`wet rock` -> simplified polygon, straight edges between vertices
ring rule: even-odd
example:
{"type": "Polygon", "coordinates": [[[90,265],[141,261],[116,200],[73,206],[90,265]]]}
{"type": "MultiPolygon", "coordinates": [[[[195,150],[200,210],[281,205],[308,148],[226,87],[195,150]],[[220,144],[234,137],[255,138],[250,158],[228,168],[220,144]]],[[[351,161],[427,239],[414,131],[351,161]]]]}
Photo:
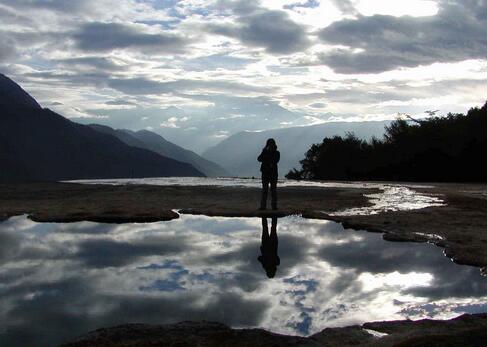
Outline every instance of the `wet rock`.
{"type": "Polygon", "coordinates": [[[387,241],[400,242],[427,242],[429,239],[427,237],[418,235],[410,234],[412,235],[405,235],[397,234],[392,232],[388,232],[383,234],[383,239],[387,241]]]}
{"type": "Polygon", "coordinates": [[[260,200],[260,189],[254,188],[202,186],[165,186],[131,185],[120,186],[104,185],[87,185],[71,183],[33,183],[29,184],[0,184],[0,218],[23,214],[27,214],[36,222],[67,222],[88,221],[110,223],[151,222],[171,220],[179,217],[175,210],[190,214],[202,214],[210,216],[247,217],[275,216],[280,217],[301,213],[306,210],[323,210],[332,211],[355,207],[366,206],[370,203],[364,194],[376,191],[376,189],[348,188],[286,187],[279,188],[279,209],[274,211],[270,209],[262,211],[257,210],[260,200]]]}
{"type": "Polygon", "coordinates": [[[341,328],[328,328],[318,333],[308,337],[291,336],[271,333],[262,329],[233,329],[223,324],[212,322],[182,322],[174,324],[162,325],[130,324],[96,330],[71,342],[61,345],[60,347],[128,347],[159,346],[175,347],[192,346],[210,347],[215,346],[221,347],[260,346],[317,346],[332,347],[363,346],[484,346],[487,336],[487,314],[470,315],[466,314],[450,320],[431,320],[427,319],[415,321],[408,320],[366,323],[361,326],[353,326],[341,328]]]}
{"type": "Polygon", "coordinates": [[[475,314],[473,315],[465,314],[450,320],[434,320],[426,319],[415,321],[407,320],[397,321],[365,323],[362,327],[389,334],[378,341],[377,346],[485,346],[485,342],[487,337],[487,314],[475,314]]]}
{"type": "Polygon", "coordinates": [[[66,213],[60,214],[56,213],[56,211],[46,211],[34,213],[28,216],[32,221],[39,222],[68,223],[74,222],[87,221],[101,223],[111,223],[115,224],[128,223],[146,223],[162,221],[167,221],[179,218],[179,214],[170,210],[162,210],[160,211],[155,211],[151,213],[122,211],[102,211],[94,212],[90,211],[70,213],[68,210],[66,213]]]}
{"type": "Polygon", "coordinates": [[[70,343],[62,345],[62,347],[123,347],[162,346],[172,347],[195,346],[207,347],[214,346],[228,347],[251,346],[319,346],[316,342],[310,341],[306,338],[274,334],[261,329],[232,329],[223,324],[212,322],[181,322],[176,324],[164,325],[128,324],[106,329],[100,329],[90,333],[70,343]]]}

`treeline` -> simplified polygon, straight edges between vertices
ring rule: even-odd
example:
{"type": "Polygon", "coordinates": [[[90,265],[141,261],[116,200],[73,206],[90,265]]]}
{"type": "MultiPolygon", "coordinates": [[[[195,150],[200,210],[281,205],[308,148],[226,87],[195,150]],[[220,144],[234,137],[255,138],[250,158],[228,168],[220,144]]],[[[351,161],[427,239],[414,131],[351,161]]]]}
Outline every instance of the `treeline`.
{"type": "Polygon", "coordinates": [[[434,117],[424,120],[396,120],[386,127],[383,139],[374,138],[369,141],[358,139],[352,132],[343,137],[337,136],[330,138],[325,138],[321,144],[314,144],[307,152],[304,159],[300,161],[301,170],[292,169],[285,177],[293,179],[330,180],[382,180],[464,182],[487,182],[487,103],[481,108],[471,108],[467,114],[449,114],[445,117],[434,117]]]}

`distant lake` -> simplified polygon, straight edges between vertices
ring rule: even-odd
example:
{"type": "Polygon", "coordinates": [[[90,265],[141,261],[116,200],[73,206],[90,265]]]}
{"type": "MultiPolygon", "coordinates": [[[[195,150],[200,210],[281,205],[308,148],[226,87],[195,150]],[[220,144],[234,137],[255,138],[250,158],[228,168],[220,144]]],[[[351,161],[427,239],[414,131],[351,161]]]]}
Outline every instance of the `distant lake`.
{"type": "Polygon", "coordinates": [[[178,219],[167,222],[117,225],[85,222],[67,224],[35,223],[23,216],[13,217],[0,224],[0,346],[52,346],[97,328],[135,322],[161,324],[187,320],[207,320],[221,322],[233,327],[261,327],[277,333],[308,335],[329,327],[343,326],[377,320],[432,318],[449,318],[465,313],[487,312],[487,278],[481,276],[478,268],[457,265],[443,255],[442,249],[430,244],[385,242],[381,234],[344,230],[341,225],[330,221],[310,220],[292,216],[276,220],[255,218],[223,218],[183,215],[178,219]],[[270,236],[262,241],[262,232],[267,230],[270,236]],[[271,236],[274,226],[277,236],[271,236]]]}

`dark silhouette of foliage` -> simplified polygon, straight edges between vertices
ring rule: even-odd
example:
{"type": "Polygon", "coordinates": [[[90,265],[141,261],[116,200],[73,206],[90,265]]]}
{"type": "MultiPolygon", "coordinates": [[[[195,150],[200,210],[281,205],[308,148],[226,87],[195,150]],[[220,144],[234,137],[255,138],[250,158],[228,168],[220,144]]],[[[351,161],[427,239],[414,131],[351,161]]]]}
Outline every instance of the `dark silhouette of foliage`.
{"type": "Polygon", "coordinates": [[[304,159],[300,161],[301,170],[294,169],[285,176],[292,179],[330,180],[392,180],[415,181],[465,181],[478,182],[487,181],[487,166],[484,161],[487,150],[487,101],[482,108],[471,108],[466,115],[449,113],[446,117],[434,117],[422,120],[396,120],[386,127],[383,139],[373,138],[369,141],[358,139],[352,132],[343,137],[337,136],[324,139],[322,143],[312,145],[306,154],[304,159]]]}

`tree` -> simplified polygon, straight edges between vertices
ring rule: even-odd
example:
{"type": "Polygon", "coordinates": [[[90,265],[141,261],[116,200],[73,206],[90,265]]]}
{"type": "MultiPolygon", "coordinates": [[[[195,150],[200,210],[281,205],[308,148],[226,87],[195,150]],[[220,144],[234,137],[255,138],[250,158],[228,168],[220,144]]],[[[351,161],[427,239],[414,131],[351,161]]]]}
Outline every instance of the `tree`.
{"type": "MultiPolygon", "coordinates": [[[[397,180],[420,181],[487,181],[487,170],[482,159],[487,151],[487,101],[482,108],[471,108],[467,114],[449,114],[445,117],[433,117],[420,121],[413,119],[412,123],[402,119],[395,120],[385,128],[385,134],[383,139],[372,138],[369,142],[359,139],[352,133],[348,133],[343,137],[324,138],[321,144],[313,144],[300,162],[301,169],[294,169],[288,173],[287,178],[308,179],[361,180],[397,180]]],[[[438,111],[431,111],[432,116],[438,111]]]]}

